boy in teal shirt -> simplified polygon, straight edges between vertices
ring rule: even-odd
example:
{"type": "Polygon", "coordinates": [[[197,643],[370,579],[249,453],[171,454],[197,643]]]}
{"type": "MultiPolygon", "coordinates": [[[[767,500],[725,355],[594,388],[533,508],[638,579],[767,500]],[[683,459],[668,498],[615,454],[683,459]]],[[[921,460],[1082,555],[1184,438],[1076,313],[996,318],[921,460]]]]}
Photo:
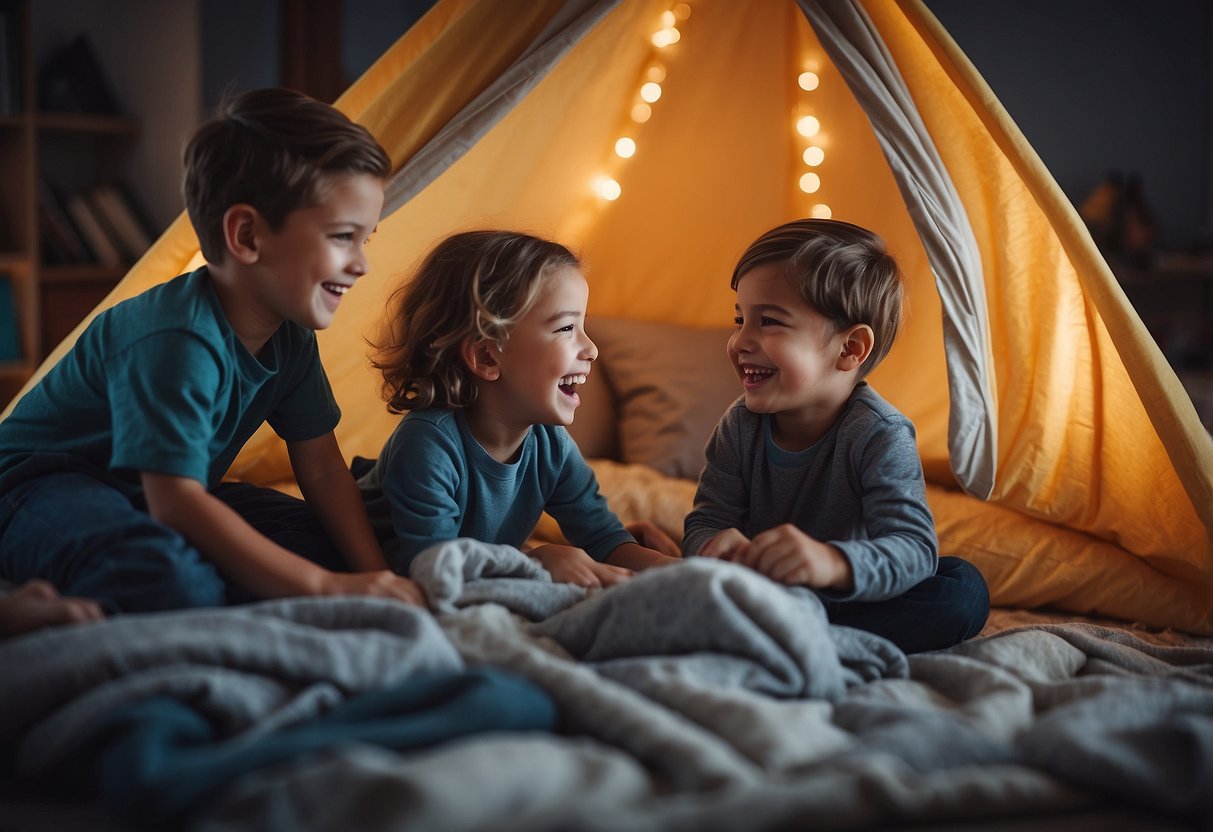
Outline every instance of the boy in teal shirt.
{"type": "Polygon", "coordinates": [[[58,592],[96,601],[108,613],[216,605],[232,600],[299,595],[374,594],[425,605],[417,586],[389,571],[333,432],[340,415],[317,351],[315,331],[329,326],[343,296],[368,269],[363,246],[378,222],[390,160],[369,132],[329,106],[287,90],[260,90],[238,97],[195,133],[186,150],[185,199],[207,265],[120,303],[97,317],[66,356],[21,400],[0,427],[0,578],[16,583],[49,581],[58,592]],[[285,441],[304,503],[269,489],[220,482],[242,445],[266,421],[285,441]]]}

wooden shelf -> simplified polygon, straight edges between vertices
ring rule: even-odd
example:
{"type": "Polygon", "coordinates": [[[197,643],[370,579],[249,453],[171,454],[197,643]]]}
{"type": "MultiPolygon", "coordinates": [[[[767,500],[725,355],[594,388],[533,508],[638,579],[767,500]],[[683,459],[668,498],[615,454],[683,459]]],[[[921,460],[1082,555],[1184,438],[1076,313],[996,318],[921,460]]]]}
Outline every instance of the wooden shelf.
{"type": "Polygon", "coordinates": [[[140,126],[137,120],[130,117],[113,115],[41,112],[34,115],[34,124],[40,130],[72,133],[103,134],[111,134],[116,136],[135,137],[139,134],[140,126]]]}
{"type": "Polygon", "coordinates": [[[64,265],[43,265],[40,271],[40,279],[43,284],[73,284],[96,283],[113,283],[123,277],[129,269],[130,265],[106,266],[94,264],[66,264],[64,265]]]}

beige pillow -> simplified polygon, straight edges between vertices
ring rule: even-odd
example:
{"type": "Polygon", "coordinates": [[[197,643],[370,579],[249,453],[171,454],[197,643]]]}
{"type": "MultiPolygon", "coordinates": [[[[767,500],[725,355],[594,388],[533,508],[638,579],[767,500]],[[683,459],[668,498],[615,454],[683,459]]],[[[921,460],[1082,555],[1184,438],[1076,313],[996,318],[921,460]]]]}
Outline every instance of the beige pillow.
{"type": "Polygon", "coordinates": [[[732,328],[695,328],[669,324],[596,317],[587,320],[587,332],[600,349],[594,372],[603,374],[617,401],[619,459],[623,462],[649,465],[667,476],[697,479],[704,465],[704,449],[711,432],[729,405],[741,395],[741,387],[726,356],[726,344],[732,328]]]}
{"type": "Polygon", "coordinates": [[[578,386],[578,392],[581,402],[575,412],[574,420],[567,428],[584,458],[599,458],[618,459],[617,416],[617,401],[607,381],[601,362],[596,361],[587,377],[586,383],[578,386]]]}

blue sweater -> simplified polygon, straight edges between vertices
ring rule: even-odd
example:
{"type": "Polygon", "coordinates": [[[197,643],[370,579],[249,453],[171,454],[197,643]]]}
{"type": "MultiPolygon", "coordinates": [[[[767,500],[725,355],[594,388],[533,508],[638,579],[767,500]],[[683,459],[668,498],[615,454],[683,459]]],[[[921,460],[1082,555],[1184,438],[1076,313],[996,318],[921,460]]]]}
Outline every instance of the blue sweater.
{"type": "Polygon", "coordinates": [[[389,438],[373,468],[359,480],[371,519],[381,540],[389,540],[384,549],[393,570],[405,575],[415,555],[432,544],[461,537],[522,547],[545,510],[557,520],[566,539],[599,561],[632,538],[601,496],[596,478],[563,426],[534,425],[524,441],[516,461],[504,464],[492,458],[470,433],[463,410],[434,409],[408,412],[389,438]]]}
{"type": "Polygon", "coordinates": [[[855,585],[851,593],[822,593],[833,600],[883,601],[898,596],[937,572],[938,545],[931,513],[925,499],[925,484],[912,423],[864,382],[857,386],[839,420],[823,438],[809,448],[795,453],[777,447],[771,435],[771,416],[749,412],[741,398],[723,415],[706,448],[707,463],[696,493],[694,508],[685,523],[684,554],[694,555],[721,530],[735,527],[749,538],[783,523],[792,523],[813,538],[837,546],[851,562],[855,585]]]}

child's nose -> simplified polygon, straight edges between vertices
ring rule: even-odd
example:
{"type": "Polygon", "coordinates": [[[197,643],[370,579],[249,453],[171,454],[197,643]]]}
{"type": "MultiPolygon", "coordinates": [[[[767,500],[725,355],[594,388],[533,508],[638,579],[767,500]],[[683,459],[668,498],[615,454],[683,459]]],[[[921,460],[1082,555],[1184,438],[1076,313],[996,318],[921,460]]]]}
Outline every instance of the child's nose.
{"type": "Polygon", "coordinates": [[[348,268],[349,273],[359,277],[364,275],[370,270],[364,247],[358,247],[357,251],[354,256],[348,268]]]}
{"type": "Polygon", "coordinates": [[[586,335],[583,336],[582,355],[587,361],[594,361],[598,356],[599,352],[595,343],[586,335]]]}

